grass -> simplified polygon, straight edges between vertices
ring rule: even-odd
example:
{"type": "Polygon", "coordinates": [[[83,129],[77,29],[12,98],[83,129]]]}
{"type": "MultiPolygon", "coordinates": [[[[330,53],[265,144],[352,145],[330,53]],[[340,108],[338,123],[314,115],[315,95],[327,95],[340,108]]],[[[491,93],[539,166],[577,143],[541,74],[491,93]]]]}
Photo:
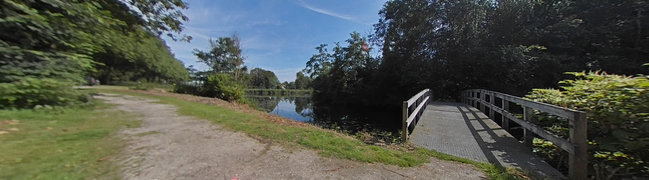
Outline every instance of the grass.
{"type": "Polygon", "coordinates": [[[429,158],[433,157],[444,160],[455,161],[470,164],[484,171],[490,179],[522,179],[520,175],[525,174],[512,169],[507,169],[487,163],[478,162],[441,153],[421,148],[415,148],[415,150],[409,150],[405,147],[386,148],[378,146],[366,144],[357,139],[333,131],[311,126],[289,126],[268,121],[254,115],[244,113],[219,107],[193,102],[184,101],[173,97],[163,96],[158,96],[138,93],[131,91],[107,90],[99,90],[104,92],[131,95],[148,98],[158,99],[162,103],[172,104],[178,107],[178,112],[183,115],[187,115],[209,120],[214,123],[218,124],[235,131],[244,132],[251,136],[270,140],[289,146],[299,146],[318,151],[322,155],[328,157],[333,157],[371,163],[381,163],[409,167],[415,166],[429,162],[429,158]]]}
{"type": "Polygon", "coordinates": [[[112,160],[116,157],[124,143],[113,135],[119,129],[125,127],[138,127],[140,122],[132,120],[136,117],[131,114],[113,112],[109,105],[98,101],[96,107],[74,108],[51,110],[0,110],[0,130],[4,130],[6,134],[0,135],[0,179],[87,179],[100,176],[110,178],[117,178],[117,168],[112,160]]]}

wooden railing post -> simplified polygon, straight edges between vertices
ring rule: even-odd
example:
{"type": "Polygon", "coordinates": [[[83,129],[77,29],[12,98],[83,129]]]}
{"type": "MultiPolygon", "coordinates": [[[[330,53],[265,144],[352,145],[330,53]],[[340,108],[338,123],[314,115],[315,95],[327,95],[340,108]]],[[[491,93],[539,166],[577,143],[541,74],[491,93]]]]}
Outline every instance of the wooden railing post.
{"type": "MultiPolygon", "coordinates": [[[[533,133],[528,130],[529,129],[523,128],[524,132],[524,137],[523,144],[524,144],[529,147],[532,147],[533,139],[533,133]]],[[[532,123],[533,113],[533,109],[525,106],[523,106],[524,114],[523,114],[525,122],[526,121],[532,123]]]]}
{"type": "Polygon", "coordinates": [[[574,151],[569,157],[569,173],[570,179],[587,179],[587,171],[588,167],[587,156],[587,124],[586,117],[585,113],[574,113],[574,120],[569,120],[570,134],[570,140],[574,145],[574,151]]]}
{"type": "MultiPolygon", "coordinates": [[[[493,101],[495,101],[494,93],[490,93],[489,96],[489,102],[490,104],[495,106],[497,104],[493,101]]],[[[492,106],[490,106],[489,109],[489,118],[493,120],[494,120],[494,110],[492,106]]]]}
{"type": "MultiPolygon", "coordinates": [[[[478,108],[478,101],[474,99],[472,100],[473,102],[472,107],[477,108],[478,108]]],[[[475,98],[478,98],[478,93],[479,92],[473,91],[473,96],[471,97],[475,98]]]]}
{"type": "MultiPolygon", "coordinates": [[[[502,126],[506,131],[509,131],[509,119],[506,117],[504,111],[502,114],[501,112],[502,126]]],[[[502,101],[502,109],[507,112],[509,112],[509,102],[507,101],[503,98],[502,101]]]]}
{"type": "Polygon", "coordinates": [[[485,105],[484,103],[485,99],[485,95],[484,91],[480,91],[479,96],[480,96],[479,98],[481,102],[480,101],[480,105],[479,109],[481,112],[485,112],[485,105]]]}
{"type": "Polygon", "coordinates": [[[403,101],[402,116],[402,141],[405,142],[407,141],[408,135],[408,126],[407,122],[408,116],[408,103],[407,101],[403,101]]]}
{"type": "Polygon", "coordinates": [[[475,99],[472,98],[475,98],[475,91],[471,91],[471,107],[475,107],[475,99]]]}

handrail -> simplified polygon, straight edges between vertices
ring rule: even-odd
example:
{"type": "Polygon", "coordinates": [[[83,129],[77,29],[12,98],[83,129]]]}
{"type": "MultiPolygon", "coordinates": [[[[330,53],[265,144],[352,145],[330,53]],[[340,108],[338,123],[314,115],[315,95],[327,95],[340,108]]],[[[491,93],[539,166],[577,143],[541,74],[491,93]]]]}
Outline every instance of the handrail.
{"type": "Polygon", "coordinates": [[[513,121],[520,125],[524,128],[524,144],[531,145],[533,136],[528,132],[531,132],[555,144],[562,149],[569,153],[569,175],[570,179],[587,179],[587,126],[586,117],[584,112],[561,107],[544,103],[532,101],[518,97],[502,93],[480,89],[470,89],[462,92],[462,98],[463,102],[479,109],[493,119],[496,113],[501,114],[503,128],[509,131],[509,120],[513,121]],[[570,132],[569,139],[564,139],[559,137],[531,122],[533,117],[533,109],[568,119],[570,132]],[[520,105],[523,109],[523,119],[517,118],[509,109],[510,102],[520,105]],[[496,105],[495,100],[498,97],[501,101],[500,106],[496,105]]]}
{"type": "Polygon", "coordinates": [[[403,101],[402,112],[403,117],[402,120],[402,139],[404,142],[407,140],[409,132],[409,126],[417,121],[423,111],[428,103],[431,99],[431,93],[430,89],[424,89],[406,101],[403,101]],[[414,110],[410,111],[414,104],[414,110]]]}

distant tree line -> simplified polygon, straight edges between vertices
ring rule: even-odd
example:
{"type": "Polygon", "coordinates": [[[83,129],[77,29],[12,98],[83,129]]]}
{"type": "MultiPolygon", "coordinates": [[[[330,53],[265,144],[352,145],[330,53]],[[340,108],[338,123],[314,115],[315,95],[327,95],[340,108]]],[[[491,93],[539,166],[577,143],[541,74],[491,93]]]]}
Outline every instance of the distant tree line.
{"type": "Polygon", "coordinates": [[[142,1],[132,0],[62,1],[29,0],[2,0],[0,4],[0,55],[0,108],[29,108],[39,105],[62,105],[73,104],[86,98],[71,89],[74,84],[82,84],[88,76],[98,78],[104,83],[109,82],[142,80],[157,81],[173,81],[186,79],[188,74],[181,62],[175,59],[159,36],[164,34],[174,39],[190,41],[191,37],[181,34],[182,22],[188,19],[178,10],[187,8],[186,4],[179,0],[142,1]]]}

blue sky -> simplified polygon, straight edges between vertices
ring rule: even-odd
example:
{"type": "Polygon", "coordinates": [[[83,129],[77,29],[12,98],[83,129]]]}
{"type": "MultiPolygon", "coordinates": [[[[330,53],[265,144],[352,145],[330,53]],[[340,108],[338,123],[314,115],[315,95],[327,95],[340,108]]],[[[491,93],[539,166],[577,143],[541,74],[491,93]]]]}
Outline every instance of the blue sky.
{"type": "Polygon", "coordinates": [[[167,44],[175,55],[179,59],[186,65],[192,65],[201,71],[208,68],[199,62],[193,54],[193,49],[209,50],[209,44],[208,39],[221,37],[236,34],[240,39],[246,65],[251,69],[257,67],[273,71],[278,77],[280,81],[294,81],[296,73],[304,68],[305,64],[312,55],[316,53],[315,47],[323,43],[331,45],[335,42],[341,42],[349,38],[349,34],[354,31],[367,35],[373,32],[372,27],[379,19],[378,13],[385,1],[369,0],[187,0],[190,8],[183,12],[190,20],[185,23],[185,33],[193,37],[191,43],[167,40],[167,44]]]}

